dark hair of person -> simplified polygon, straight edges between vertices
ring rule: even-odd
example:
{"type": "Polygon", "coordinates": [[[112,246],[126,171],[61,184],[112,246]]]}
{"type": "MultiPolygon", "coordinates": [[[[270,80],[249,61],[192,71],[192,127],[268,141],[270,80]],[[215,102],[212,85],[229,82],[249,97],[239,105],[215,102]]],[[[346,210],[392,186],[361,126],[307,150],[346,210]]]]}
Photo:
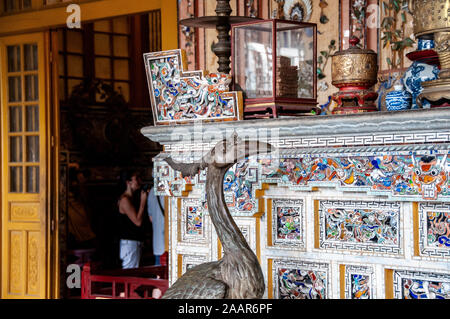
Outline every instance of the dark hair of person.
{"type": "Polygon", "coordinates": [[[135,170],[123,169],[120,173],[118,188],[118,190],[119,196],[125,192],[127,188],[127,182],[131,181],[133,176],[137,176],[139,175],[137,171],[135,170]]]}

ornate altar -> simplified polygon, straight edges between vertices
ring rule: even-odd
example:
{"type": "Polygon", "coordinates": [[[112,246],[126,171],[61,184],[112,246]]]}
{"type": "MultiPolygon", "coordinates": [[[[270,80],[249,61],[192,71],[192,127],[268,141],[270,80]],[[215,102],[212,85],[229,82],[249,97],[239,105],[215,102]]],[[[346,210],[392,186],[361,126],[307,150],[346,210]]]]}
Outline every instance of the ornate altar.
{"type": "Polygon", "coordinates": [[[168,156],[180,162],[195,162],[221,140],[230,136],[235,132],[243,139],[265,141],[278,148],[273,153],[250,157],[234,165],[225,175],[223,185],[226,203],[242,233],[259,260],[263,271],[266,289],[264,298],[450,298],[450,274],[448,266],[450,259],[450,158],[448,158],[450,138],[450,114],[446,108],[393,113],[383,112],[332,116],[255,120],[214,123],[200,123],[175,127],[159,126],[142,128],[141,132],[148,138],[164,145],[164,151],[154,159],[154,180],[157,194],[168,197],[169,283],[173,284],[186,270],[197,264],[220,259],[223,253],[222,246],[212,225],[206,202],[205,170],[193,178],[183,178],[163,160],[168,156]]]}

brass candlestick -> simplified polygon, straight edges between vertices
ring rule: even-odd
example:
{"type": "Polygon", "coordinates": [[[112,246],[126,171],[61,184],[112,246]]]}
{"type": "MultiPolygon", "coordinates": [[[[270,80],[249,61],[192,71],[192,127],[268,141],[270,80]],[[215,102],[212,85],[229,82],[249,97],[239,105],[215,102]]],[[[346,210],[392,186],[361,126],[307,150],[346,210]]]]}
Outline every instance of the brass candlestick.
{"type": "Polygon", "coordinates": [[[230,4],[230,0],[218,0],[215,11],[217,16],[208,16],[185,19],[180,21],[180,24],[191,27],[214,28],[218,31],[218,42],[213,45],[212,50],[214,54],[218,57],[218,64],[219,66],[218,71],[224,73],[229,73],[231,69],[230,67],[231,47],[231,41],[229,32],[231,28],[231,24],[259,20],[258,18],[245,17],[241,16],[231,16],[232,10],[230,4]]]}

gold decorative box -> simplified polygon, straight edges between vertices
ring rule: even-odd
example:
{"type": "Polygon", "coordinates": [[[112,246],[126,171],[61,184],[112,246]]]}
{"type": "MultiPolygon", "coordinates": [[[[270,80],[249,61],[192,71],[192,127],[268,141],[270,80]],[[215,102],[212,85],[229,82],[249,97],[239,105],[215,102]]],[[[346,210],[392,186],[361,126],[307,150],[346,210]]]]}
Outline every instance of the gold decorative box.
{"type": "Polygon", "coordinates": [[[356,87],[360,89],[368,89],[377,83],[377,74],[378,70],[377,55],[374,51],[360,48],[356,46],[359,42],[359,38],[352,38],[350,41],[351,45],[349,49],[337,52],[332,57],[332,84],[338,88],[351,87],[356,87]]]}

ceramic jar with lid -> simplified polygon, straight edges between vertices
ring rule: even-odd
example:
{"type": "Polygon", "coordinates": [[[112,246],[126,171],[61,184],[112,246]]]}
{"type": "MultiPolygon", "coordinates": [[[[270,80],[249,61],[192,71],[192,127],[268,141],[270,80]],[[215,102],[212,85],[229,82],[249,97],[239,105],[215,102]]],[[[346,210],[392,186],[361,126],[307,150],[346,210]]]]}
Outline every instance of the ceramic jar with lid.
{"type": "Polygon", "coordinates": [[[386,94],[385,100],[386,104],[386,107],[388,111],[394,111],[405,110],[410,108],[412,99],[411,94],[410,94],[406,91],[404,89],[403,85],[399,84],[395,84],[397,85],[394,85],[394,90],[386,94]]]}

